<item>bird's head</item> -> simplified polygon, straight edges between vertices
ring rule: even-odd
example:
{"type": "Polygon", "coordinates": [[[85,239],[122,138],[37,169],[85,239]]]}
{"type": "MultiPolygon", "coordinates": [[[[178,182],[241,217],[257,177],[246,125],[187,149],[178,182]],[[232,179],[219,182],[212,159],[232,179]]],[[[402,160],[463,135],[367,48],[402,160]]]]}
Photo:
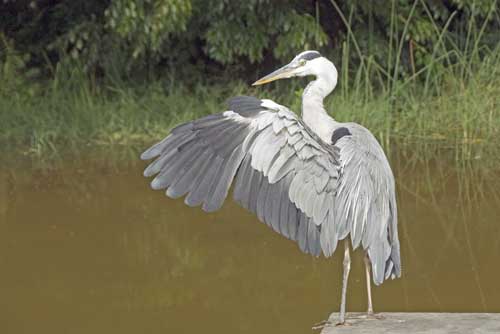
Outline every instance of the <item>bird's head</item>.
{"type": "Polygon", "coordinates": [[[335,66],[328,59],[324,57],[317,51],[308,50],[310,51],[305,51],[299,54],[288,64],[261,78],[252,84],[254,86],[265,84],[279,79],[295,77],[297,76],[301,77],[311,75],[318,77],[324,77],[334,81],[336,85],[338,75],[335,66]]]}

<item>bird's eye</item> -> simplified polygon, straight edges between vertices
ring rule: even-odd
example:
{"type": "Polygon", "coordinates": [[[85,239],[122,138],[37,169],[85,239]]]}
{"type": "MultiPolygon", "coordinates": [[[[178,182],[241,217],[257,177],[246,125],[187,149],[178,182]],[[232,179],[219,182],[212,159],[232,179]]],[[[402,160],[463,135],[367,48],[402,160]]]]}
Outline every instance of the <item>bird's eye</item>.
{"type": "Polygon", "coordinates": [[[299,61],[299,65],[302,66],[304,66],[305,65],[307,61],[304,59],[300,59],[299,61]]]}

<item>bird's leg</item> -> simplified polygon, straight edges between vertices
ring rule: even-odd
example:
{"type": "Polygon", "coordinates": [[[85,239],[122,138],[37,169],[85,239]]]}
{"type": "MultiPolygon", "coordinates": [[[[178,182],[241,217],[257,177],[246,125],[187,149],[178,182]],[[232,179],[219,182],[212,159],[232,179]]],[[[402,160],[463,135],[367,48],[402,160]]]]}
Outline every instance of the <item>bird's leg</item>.
{"type": "Polygon", "coordinates": [[[371,265],[370,260],[368,256],[368,253],[366,251],[364,259],[366,276],[367,291],[368,301],[368,308],[367,312],[368,316],[372,315],[374,314],[373,309],[372,301],[371,288],[371,265]]]}
{"type": "Polygon", "coordinates": [[[365,264],[366,280],[367,287],[368,307],[367,314],[366,318],[383,319],[385,318],[381,315],[374,314],[372,301],[371,286],[371,262],[370,260],[367,252],[365,252],[364,260],[365,264]]]}
{"type": "MultiPolygon", "coordinates": [[[[350,263],[351,265],[349,246],[349,240],[346,238],[344,241],[344,245],[345,249],[344,254],[344,259],[343,263],[344,267],[343,274],[343,281],[341,302],[339,318],[339,322],[335,326],[340,326],[349,325],[345,321],[345,309],[346,303],[347,283],[350,270],[350,263]]],[[[321,323],[316,324],[311,328],[314,330],[321,329],[327,326],[333,325],[329,318],[328,320],[320,322],[321,323]]]]}
{"type": "Polygon", "coordinates": [[[346,300],[347,286],[350,269],[351,262],[350,257],[349,244],[348,239],[345,239],[344,243],[345,248],[344,255],[343,267],[344,265],[343,274],[342,294],[341,301],[340,312],[339,319],[339,323],[336,325],[344,325],[345,323],[345,316],[346,300]]]}

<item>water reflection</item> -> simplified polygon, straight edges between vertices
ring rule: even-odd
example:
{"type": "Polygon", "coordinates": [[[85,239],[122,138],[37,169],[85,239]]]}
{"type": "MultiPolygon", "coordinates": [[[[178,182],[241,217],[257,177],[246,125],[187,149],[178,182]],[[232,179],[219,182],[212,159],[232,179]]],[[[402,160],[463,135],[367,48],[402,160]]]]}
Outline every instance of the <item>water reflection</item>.
{"type": "MultiPolygon", "coordinates": [[[[114,160],[81,158],[54,166],[26,164],[0,170],[0,281],[1,296],[0,323],[7,327],[7,333],[35,332],[40,333],[191,333],[197,331],[212,333],[230,332],[243,333],[310,332],[310,325],[327,317],[330,311],[337,310],[340,296],[341,270],[340,253],[332,259],[315,259],[301,253],[296,245],[273,232],[253,216],[231,202],[227,202],[221,211],[207,215],[200,210],[187,208],[180,200],[169,200],[162,193],[150,191],[141,175],[144,165],[132,160],[114,160]]],[[[381,311],[500,311],[499,267],[500,241],[498,173],[473,166],[454,167],[439,161],[417,162],[402,154],[393,156],[398,187],[403,269],[403,279],[387,282],[374,290],[375,308],[381,311]]],[[[361,254],[355,254],[347,305],[350,311],[363,311],[366,306],[361,254]]]]}

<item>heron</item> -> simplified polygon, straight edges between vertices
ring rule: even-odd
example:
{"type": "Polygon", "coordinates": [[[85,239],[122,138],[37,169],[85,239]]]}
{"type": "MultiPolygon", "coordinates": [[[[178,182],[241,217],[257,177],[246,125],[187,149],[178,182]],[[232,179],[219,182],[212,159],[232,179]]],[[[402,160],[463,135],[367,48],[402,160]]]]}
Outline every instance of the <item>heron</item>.
{"type": "Polygon", "coordinates": [[[258,219],[285,237],[298,243],[300,250],[314,256],[332,257],[340,240],[344,245],[342,288],[338,325],[345,325],[347,286],[351,263],[350,252],[360,248],[364,251],[367,297],[367,316],[374,316],[371,292],[371,279],[376,285],[401,276],[400,246],[398,237],[395,180],[387,158],[381,146],[369,130],[359,124],[338,122],[325,111],[323,101],[337,86],[338,74],[335,65],[318,51],[308,50],[296,55],[291,62],[251,84],[257,86],[280,79],[309,76],[315,77],[304,90],[302,96],[302,112],[300,118],[286,107],[271,100],[247,96],[239,96],[229,99],[226,111],[184,123],[172,129],[166,138],[146,150],[140,157],[144,160],[156,159],[143,171],[146,177],[155,176],[150,185],[155,190],[166,190],[167,197],[176,198],[185,196],[184,202],[189,206],[201,206],[205,212],[217,211],[225,200],[234,181],[232,194],[235,201],[257,215],[258,219]]]}

